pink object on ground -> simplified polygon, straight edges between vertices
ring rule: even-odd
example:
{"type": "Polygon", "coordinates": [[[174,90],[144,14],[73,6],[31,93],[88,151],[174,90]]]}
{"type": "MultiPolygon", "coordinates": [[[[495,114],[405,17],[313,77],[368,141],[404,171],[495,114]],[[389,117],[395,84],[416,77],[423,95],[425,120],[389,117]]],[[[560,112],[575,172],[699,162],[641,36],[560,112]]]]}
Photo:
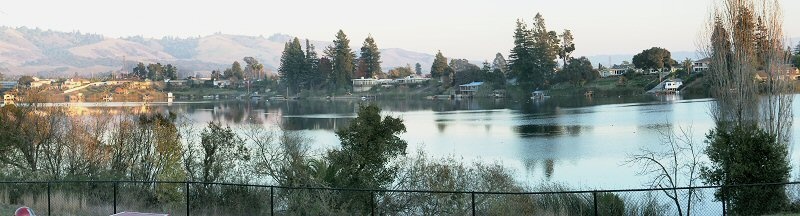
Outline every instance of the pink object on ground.
{"type": "Polygon", "coordinates": [[[30,208],[26,207],[19,207],[15,212],[15,216],[35,216],[35,213],[30,208]]]}

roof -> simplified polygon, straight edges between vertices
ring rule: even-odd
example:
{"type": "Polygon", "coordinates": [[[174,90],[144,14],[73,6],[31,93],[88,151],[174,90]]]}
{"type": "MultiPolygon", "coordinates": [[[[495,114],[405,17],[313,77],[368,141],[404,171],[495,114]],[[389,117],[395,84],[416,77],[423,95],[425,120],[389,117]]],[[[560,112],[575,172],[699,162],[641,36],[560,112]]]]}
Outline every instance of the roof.
{"type": "Polygon", "coordinates": [[[710,63],[711,59],[708,57],[704,58],[693,62],[709,63],[710,63]]]}
{"type": "Polygon", "coordinates": [[[629,64],[623,64],[619,65],[615,64],[613,65],[612,65],[610,69],[629,69],[633,68],[633,65],[629,64]]]}
{"type": "Polygon", "coordinates": [[[483,84],[483,82],[471,82],[471,83],[460,85],[458,86],[463,87],[468,87],[479,86],[483,84]]]}

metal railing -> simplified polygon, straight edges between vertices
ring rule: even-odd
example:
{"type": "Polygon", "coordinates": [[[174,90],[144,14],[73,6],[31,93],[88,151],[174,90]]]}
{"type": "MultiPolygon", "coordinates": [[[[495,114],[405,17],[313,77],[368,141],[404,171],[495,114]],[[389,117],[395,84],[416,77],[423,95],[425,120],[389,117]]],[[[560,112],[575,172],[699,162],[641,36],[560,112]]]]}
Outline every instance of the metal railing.
{"type": "MultiPolygon", "coordinates": [[[[791,200],[793,192],[800,192],[800,188],[789,188],[800,185],[800,182],[772,183],[719,186],[604,190],[547,191],[529,192],[456,191],[440,190],[400,190],[314,187],[292,187],[268,185],[224,183],[213,183],[189,181],[75,181],[65,180],[63,181],[0,181],[0,204],[14,207],[18,205],[37,206],[41,211],[44,207],[41,199],[46,198],[46,215],[64,215],[63,212],[71,212],[76,215],[91,214],[114,214],[124,211],[166,211],[174,215],[182,213],[186,215],[220,214],[224,209],[213,209],[217,204],[226,208],[249,208],[235,206],[237,202],[253,202],[251,206],[260,209],[247,214],[275,215],[280,214],[291,214],[289,197],[302,193],[307,193],[306,199],[300,199],[301,206],[309,207],[311,201],[323,202],[325,196],[337,196],[347,193],[356,196],[366,197],[366,202],[358,209],[365,214],[384,214],[392,208],[396,211],[404,211],[411,214],[421,214],[431,209],[440,208],[439,199],[455,200],[452,204],[457,211],[451,213],[478,215],[487,214],[492,208],[487,205],[500,205],[519,196],[532,201],[519,203],[535,203],[537,210],[548,209],[552,212],[563,211],[568,208],[576,214],[591,215],[606,215],[605,211],[620,205],[624,208],[631,208],[621,200],[623,196],[627,201],[647,199],[645,195],[655,191],[657,196],[669,193],[678,194],[685,194],[690,191],[705,195],[700,203],[701,208],[688,209],[684,214],[699,214],[724,215],[728,214],[731,200],[726,200],[726,193],[746,188],[778,188],[786,193],[791,200]],[[723,191],[721,201],[708,196],[711,191],[723,191]],[[436,204],[418,204],[423,207],[410,207],[402,205],[409,203],[426,203],[432,201],[436,204]],[[146,202],[141,205],[129,205],[133,202],[146,202]],[[391,198],[399,200],[391,204],[391,198]]],[[[673,200],[664,200],[663,196],[655,203],[663,207],[655,211],[677,212],[678,208],[674,206],[673,200]]],[[[245,209],[239,211],[254,211],[245,209]]]]}

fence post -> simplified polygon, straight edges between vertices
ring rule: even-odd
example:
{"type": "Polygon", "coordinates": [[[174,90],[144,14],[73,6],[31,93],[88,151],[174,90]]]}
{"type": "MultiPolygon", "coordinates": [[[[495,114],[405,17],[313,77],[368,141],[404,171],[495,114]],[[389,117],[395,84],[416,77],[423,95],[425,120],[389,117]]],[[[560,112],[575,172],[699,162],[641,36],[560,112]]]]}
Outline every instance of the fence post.
{"type": "Polygon", "coordinates": [[[723,184],[721,188],[722,192],[721,194],[722,198],[721,200],[722,204],[722,215],[725,216],[727,215],[727,195],[726,197],[727,192],[726,188],[723,184]]]}
{"type": "Polygon", "coordinates": [[[47,209],[48,215],[52,215],[51,208],[51,183],[49,180],[47,183],[47,209]]]}
{"type": "Polygon", "coordinates": [[[599,215],[598,208],[597,191],[593,191],[592,193],[593,201],[594,215],[597,216],[599,215]]]}
{"type": "Polygon", "coordinates": [[[271,214],[270,214],[271,216],[274,215],[274,186],[270,186],[270,204],[271,214]]]}
{"type": "Polygon", "coordinates": [[[113,213],[116,214],[117,212],[117,204],[118,186],[118,181],[114,181],[113,184],[113,213]]]}
{"type": "Polygon", "coordinates": [[[371,205],[371,215],[374,216],[375,214],[376,205],[375,200],[375,191],[371,191],[370,193],[371,197],[371,201],[370,199],[371,205]]]}
{"type": "Polygon", "coordinates": [[[471,193],[471,202],[472,212],[472,216],[475,216],[476,214],[475,196],[475,192],[473,190],[471,193]]]}
{"type": "Polygon", "coordinates": [[[189,183],[187,180],[185,183],[185,191],[186,209],[186,215],[189,216],[190,214],[190,200],[189,187],[189,183]]]}

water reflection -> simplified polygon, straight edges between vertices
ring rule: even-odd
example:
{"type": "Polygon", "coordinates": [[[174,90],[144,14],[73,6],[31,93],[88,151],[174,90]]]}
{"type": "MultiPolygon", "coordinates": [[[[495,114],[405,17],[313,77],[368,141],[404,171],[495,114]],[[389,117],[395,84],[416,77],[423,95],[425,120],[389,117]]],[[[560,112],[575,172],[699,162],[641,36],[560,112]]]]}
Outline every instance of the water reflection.
{"type": "MultiPolygon", "coordinates": [[[[521,178],[609,188],[638,187],[641,179],[635,177],[635,168],[619,166],[626,156],[644,147],[659,147],[660,130],[696,120],[700,122],[699,131],[707,131],[705,110],[709,100],[684,100],[652,96],[607,98],[550,98],[544,101],[474,100],[387,100],[365,101],[379,105],[386,114],[401,117],[409,131],[401,136],[409,142],[409,151],[420,149],[433,156],[453,156],[467,160],[495,161],[519,170],[521,178]]],[[[275,125],[284,129],[303,131],[314,140],[313,148],[324,149],[339,146],[334,131],[349,124],[355,116],[362,101],[346,100],[314,100],[310,101],[264,101],[258,102],[240,101],[178,102],[160,104],[107,106],[90,107],[85,109],[116,109],[125,110],[140,109],[145,112],[176,112],[202,126],[209,121],[217,121],[235,128],[241,125],[250,124],[269,126],[275,125]]]]}

